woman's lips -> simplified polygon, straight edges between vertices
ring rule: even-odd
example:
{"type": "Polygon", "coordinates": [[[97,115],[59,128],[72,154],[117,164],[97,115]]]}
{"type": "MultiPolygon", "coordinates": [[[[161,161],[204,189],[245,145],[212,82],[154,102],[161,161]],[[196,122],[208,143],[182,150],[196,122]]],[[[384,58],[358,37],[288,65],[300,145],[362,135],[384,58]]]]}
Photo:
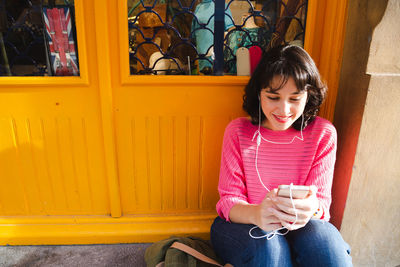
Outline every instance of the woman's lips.
{"type": "Polygon", "coordinates": [[[276,120],[277,121],[281,123],[285,123],[289,121],[292,116],[281,116],[273,114],[272,114],[276,120]]]}

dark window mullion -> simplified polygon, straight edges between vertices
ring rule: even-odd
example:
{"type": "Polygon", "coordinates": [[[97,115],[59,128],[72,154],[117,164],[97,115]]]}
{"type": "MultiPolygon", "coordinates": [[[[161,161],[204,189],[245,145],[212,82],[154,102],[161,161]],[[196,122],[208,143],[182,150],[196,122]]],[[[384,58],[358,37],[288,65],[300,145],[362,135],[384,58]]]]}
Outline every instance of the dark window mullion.
{"type": "Polygon", "coordinates": [[[213,67],[214,71],[214,75],[218,76],[222,76],[223,74],[224,60],[223,50],[224,34],[225,24],[224,26],[225,10],[225,1],[223,0],[215,0],[215,11],[214,40],[214,58],[215,56],[213,67]]]}

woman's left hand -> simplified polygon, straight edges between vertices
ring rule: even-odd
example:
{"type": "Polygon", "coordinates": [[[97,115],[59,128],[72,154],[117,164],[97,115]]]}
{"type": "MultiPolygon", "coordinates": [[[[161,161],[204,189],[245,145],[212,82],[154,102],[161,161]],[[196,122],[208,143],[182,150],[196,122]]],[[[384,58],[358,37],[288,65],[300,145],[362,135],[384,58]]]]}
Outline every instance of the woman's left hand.
{"type": "Polygon", "coordinates": [[[293,202],[296,209],[296,212],[293,208],[292,202],[290,198],[286,197],[280,197],[278,196],[272,199],[272,200],[279,209],[273,209],[272,211],[275,216],[281,221],[282,226],[286,227],[289,230],[295,230],[304,227],[312,217],[314,213],[319,207],[319,201],[316,195],[317,189],[313,184],[310,188],[309,193],[306,198],[302,199],[293,199],[293,202]],[[296,213],[297,211],[297,221],[296,218],[296,213]]]}

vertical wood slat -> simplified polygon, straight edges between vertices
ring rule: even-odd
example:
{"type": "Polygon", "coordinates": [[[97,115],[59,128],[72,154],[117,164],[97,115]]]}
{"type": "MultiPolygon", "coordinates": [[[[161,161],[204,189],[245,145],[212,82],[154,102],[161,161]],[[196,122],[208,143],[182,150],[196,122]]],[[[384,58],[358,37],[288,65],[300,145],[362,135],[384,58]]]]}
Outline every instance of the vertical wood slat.
{"type": "Polygon", "coordinates": [[[177,210],[183,210],[187,208],[187,171],[187,148],[188,144],[187,137],[187,117],[180,116],[175,118],[174,141],[174,152],[176,155],[176,160],[174,166],[176,176],[175,179],[176,188],[175,193],[175,206],[177,210]]]}
{"type": "Polygon", "coordinates": [[[175,160],[174,149],[175,144],[174,133],[174,118],[170,117],[160,117],[160,130],[161,160],[162,158],[161,166],[162,184],[163,192],[162,207],[163,211],[170,211],[175,209],[175,201],[176,203],[175,192],[176,186],[174,165],[175,160]]]}
{"type": "Polygon", "coordinates": [[[147,163],[149,183],[149,206],[151,210],[156,210],[161,211],[162,203],[162,181],[161,168],[160,145],[160,138],[159,117],[146,117],[146,135],[147,159],[147,163]]]}
{"type": "Polygon", "coordinates": [[[67,200],[67,206],[69,210],[76,211],[80,211],[80,202],[79,195],[77,191],[76,182],[76,173],[74,164],[72,159],[73,155],[73,144],[71,138],[71,127],[69,118],[56,118],[56,132],[57,137],[58,153],[61,169],[61,177],[63,185],[63,189],[67,200]]]}
{"type": "Polygon", "coordinates": [[[92,200],[93,209],[91,214],[109,214],[111,211],[111,204],[108,196],[109,192],[107,178],[105,161],[108,160],[104,157],[102,146],[99,147],[99,141],[101,142],[102,133],[98,131],[97,122],[94,120],[89,118],[85,118],[83,123],[84,131],[83,133],[86,145],[88,149],[85,151],[87,159],[88,165],[88,172],[86,178],[90,184],[90,190],[93,201],[92,200]]]}
{"type": "MultiPolygon", "coordinates": [[[[132,142],[128,143],[131,147],[130,148],[131,153],[126,154],[131,157],[125,170],[127,170],[127,175],[130,179],[125,180],[125,184],[121,184],[121,196],[123,208],[124,213],[129,212],[129,208],[126,206],[130,206],[134,209],[136,209],[138,205],[138,194],[124,194],[124,191],[131,192],[137,192],[138,188],[138,185],[136,169],[137,164],[135,155],[136,143],[136,138],[135,140],[136,132],[135,120],[133,117],[130,122],[130,128],[128,134],[125,136],[132,142]],[[132,167],[129,167],[129,163],[130,165],[132,167]]],[[[118,161],[123,164],[122,160],[126,160],[122,159],[118,161]]]]}
{"type": "Polygon", "coordinates": [[[32,123],[30,119],[27,118],[19,121],[20,136],[19,141],[20,158],[21,168],[23,168],[24,175],[20,178],[24,181],[23,182],[26,189],[27,196],[30,213],[39,214],[45,214],[44,210],[43,199],[43,195],[40,189],[40,184],[38,174],[38,167],[35,163],[34,152],[35,148],[32,142],[32,132],[31,128],[32,123]],[[30,177],[26,175],[30,173],[30,177]]]}
{"type": "Polygon", "coordinates": [[[31,154],[34,164],[36,172],[36,182],[39,188],[43,209],[43,214],[49,215],[55,208],[53,185],[52,185],[49,174],[46,147],[45,145],[46,143],[45,137],[43,129],[43,120],[40,118],[33,118],[28,121],[29,123],[30,138],[31,154]]]}
{"type": "Polygon", "coordinates": [[[46,141],[47,149],[47,157],[50,175],[53,186],[54,193],[55,199],[55,205],[56,209],[53,211],[56,213],[68,210],[68,202],[64,185],[64,178],[63,178],[60,154],[59,149],[59,129],[57,121],[55,118],[44,118],[44,130],[47,142],[46,141]]]}
{"type": "Polygon", "coordinates": [[[88,162],[87,153],[88,149],[87,144],[85,141],[85,134],[84,129],[85,122],[84,118],[77,119],[70,121],[71,125],[71,140],[73,151],[72,156],[76,179],[76,189],[79,195],[80,204],[80,208],[81,212],[90,213],[93,208],[91,186],[89,182],[88,167],[88,162]]]}
{"type": "Polygon", "coordinates": [[[202,191],[204,176],[204,168],[203,170],[204,164],[203,154],[204,148],[204,120],[201,116],[200,118],[200,122],[199,137],[199,152],[198,150],[199,158],[199,168],[198,173],[199,177],[198,186],[198,206],[200,210],[203,209],[202,198],[202,191]]]}
{"type": "Polygon", "coordinates": [[[37,122],[31,124],[34,150],[34,156],[38,170],[39,183],[42,190],[44,206],[46,209],[46,214],[55,214],[59,208],[58,205],[63,199],[64,201],[62,190],[57,191],[58,188],[55,183],[56,178],[54,177],[55,171],[57,167],[53,161],[56,159],[55,155],[50,152],[52,151],[51,145],[52,135],[55,133],[49,129],[54,129],[54,125],[50,126],[51,122],[53,125],[54,120],[49,120],[45,118],[40,118],[31,121],[37,122]]]}
{"type": "Polygon", "coordinates": [[[201,146],[200,137],[202,133],[201,130],[200,117],[189,117],[187,125],[188,136],[187,141],[188,147],[187,164],[188,168],[187,183],[187,208],[192,210],[199,209],[199,198],[200,176],[200,159],[202,154],[201,151],[201,146]]]}
{"type": "Polygon", "coordinates": [[[149,186],[147,164],[146,137],[146,132],[139,129],[146,129],[146,118],[142,117],[138,117],[134,119],[134,140],[135,148],[133,148],[134,155],[133,159],[135,162],[135,167],[134,173],[136,185],[136,191],[130,193],[136,194],[136,205],[135,209],[139,212],[145,212],[150,209],[149,204],[149,199],[148,190],[149,186]]]}

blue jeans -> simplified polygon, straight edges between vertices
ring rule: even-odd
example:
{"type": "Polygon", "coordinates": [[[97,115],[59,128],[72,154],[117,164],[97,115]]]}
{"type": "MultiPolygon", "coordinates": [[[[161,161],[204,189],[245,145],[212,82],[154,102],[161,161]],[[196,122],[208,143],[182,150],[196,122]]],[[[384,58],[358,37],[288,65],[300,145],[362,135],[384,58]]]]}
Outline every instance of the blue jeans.
{"type": "MultiPolygon", "coordinates": [[[[226,263],[231,263],[234,267],[245,266],[277,266],[281,267],[288,266],[322,266],[326,267],[331,266],[339,266],[341,267],[352,266],[352,259],[350,255],[350,247],[343,239],[339,232],[332,224],[318,220],[311,220],[307,225],[300,229],[292,231],[283,236],[277,235],[268,241],[266,238],[258,239],[254,239],[249,236],[249,230],[255,225],[245,224],[229,223],[217,216],[211,228],[211,241],[215,251],[220,258],[226,263]]],[[[256,227],[252,232],[253,236],[259,236],[264,235],[267,233],[256,227]]]]}

